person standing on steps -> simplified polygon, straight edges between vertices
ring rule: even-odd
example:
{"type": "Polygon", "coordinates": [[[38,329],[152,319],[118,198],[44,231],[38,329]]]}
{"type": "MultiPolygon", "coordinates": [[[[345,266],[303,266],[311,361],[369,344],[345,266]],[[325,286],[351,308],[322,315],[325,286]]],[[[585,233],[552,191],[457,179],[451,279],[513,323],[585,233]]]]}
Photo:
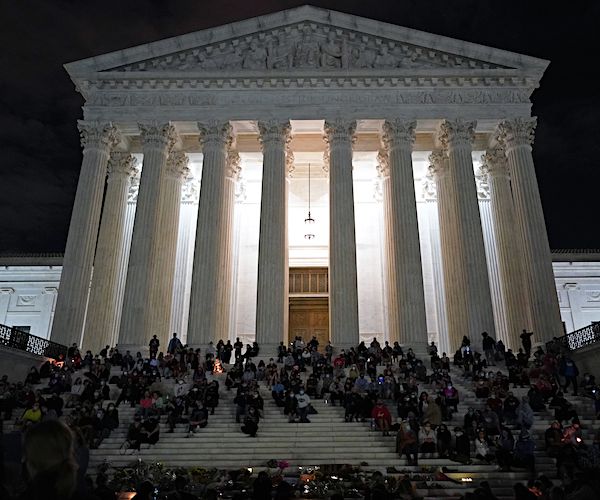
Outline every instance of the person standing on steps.
{"type": "Polygon", "coordinates": [[[172,355],[174,355],[179,352],[180,352],[183,347],[182,343],[181,342],[177,337],[177,333],[173,333],[173,336],[169,342],[167,349],[167,352],[172,355]]]}
{"type": "Polygon", "coordinates": [[[149,347],[150,357],[156,357],[159,347],[160,343],[157,337],[157,335],[153,335],[153,336],[149,343],[149,347]]]}
{"type": "Polygon", "coordinates": [[[576,397],[578,394],[578,389],[577,378],[579,374],[579,370],[575,363],[570,356],[566,355],[562,358],[560,363],[559,370],[559,374],[565,379],[565,383],[563,389],[566,395],[569,385],[573,384],[573,393],[576,397]]]}
{"type": "Polygon", "coordinates": [[[532,344],[531,337],[533,336],[533,332],[529,332],[528,333],[526,329],[523,329],[522,334],[521,332],[520,336],[525,354],[527,358],[528,359],[529,359],[531,352],[532,344]]]}
{"type": "Polygon", "coordinates": [[[494,340],[485,330],[482,334],[483,339],[482,342],[482,346],[488,366],[495,366],[495,347],[496,345],[494,340]]]}
{"type": "Polygon", "coordinates": [[[239,336],[238,338],[237,336],[236,341],[233,345],[234,351],[234,355],[235,361],[242,357],[242,350],[244,346],[243,342],[241,342],[239,336]]]}

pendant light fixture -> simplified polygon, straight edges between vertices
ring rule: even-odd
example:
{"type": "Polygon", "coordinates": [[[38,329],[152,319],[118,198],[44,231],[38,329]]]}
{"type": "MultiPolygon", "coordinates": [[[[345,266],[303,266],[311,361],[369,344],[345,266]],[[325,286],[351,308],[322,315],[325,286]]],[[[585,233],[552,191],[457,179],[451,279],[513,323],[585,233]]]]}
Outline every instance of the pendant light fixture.
{"type": "Polygon", "coordinates": [[[311,215],[311,165],[309,162],[308,167],[308,216],[304,219],[305,227],[307,231],[304,236],[305,239],[310,240],[314,239],[315,235],[311,229],[315,222],[311,215]]]}

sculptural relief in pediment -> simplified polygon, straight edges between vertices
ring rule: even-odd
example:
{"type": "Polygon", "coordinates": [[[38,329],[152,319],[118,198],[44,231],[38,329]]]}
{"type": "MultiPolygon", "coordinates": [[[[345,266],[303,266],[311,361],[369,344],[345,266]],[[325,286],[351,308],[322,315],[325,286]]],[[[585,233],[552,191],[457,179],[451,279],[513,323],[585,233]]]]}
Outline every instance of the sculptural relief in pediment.
{"type": "Polygon", "coordinates": [[[500,66],[481,61],[380,37],[310,22],[297,24],[215,43],[137,62],[116,68],[111,71],[221,71],[225,72],[244,71],[295,70],[299,72],[315,70],[381,69],[379,70],[454,68],[478,69],[501,68],[500,66]]]}

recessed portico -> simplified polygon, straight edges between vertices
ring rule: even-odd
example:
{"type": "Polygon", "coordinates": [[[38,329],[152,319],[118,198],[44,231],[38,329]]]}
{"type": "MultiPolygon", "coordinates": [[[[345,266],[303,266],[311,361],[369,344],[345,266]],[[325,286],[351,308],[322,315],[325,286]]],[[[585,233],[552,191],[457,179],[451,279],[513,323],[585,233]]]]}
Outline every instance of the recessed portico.
{"type": "MultiPolygon", "coordinates": [[[[561,326],[547,241],[531,157],[534,126],[529,98],[548,62],[312,7],[299,8],[68,64],[67,69],[84,97],[84,163],[90,174],[81,178],[78,190],[85,199],[101,199],[107,162],[112,151],[139,156],[141,168],[135,220],[121,265],[103,269],[103,259],[94,259],[93,228],[101,222],[97,206],[72,220],[52,337],[65,342],[82,335],[87,296],[62,295],[63,287],[83,289],[93,273],[115,273],[124,282],[115,299],[112,337],[122,346],[140,347],[155,332],[166,342],[172,326],[187,323],[187,339],[193,346],[228,337],[254,337],[265,347],[287,340],[290,311],[288,269],[297,266],[328,266],[329,276],[329,332],[336,347],[351,346],[368,335],[423,348],[432,337],[438,339],[444,350],[455,349],[462,335],[478,336],[483,330],[513,343],[515,320],[539,333],[541,339],[559,334],[561,326]],[[504,288],[501,283],[519,283],[515,268],[504,264],[506,239],[494,237],[508,211],[488,208],[490,203],[512,206],[519,231],[514,258],[523,262],[523,284],[504,288]],[[496,147],[507,157],[512,190],[487,189],[487,172],[480,172],[481,156],[496,147]],[[307,164],[315,172],[313,207],[319,233],[313,242],[298,241],[298,225],[305,210],[307,164]],[[533,315],[513,314],[511,307],[534,300],[533,315]]],[[[109,226],[127,231],[127,223],[109,226]]]]}

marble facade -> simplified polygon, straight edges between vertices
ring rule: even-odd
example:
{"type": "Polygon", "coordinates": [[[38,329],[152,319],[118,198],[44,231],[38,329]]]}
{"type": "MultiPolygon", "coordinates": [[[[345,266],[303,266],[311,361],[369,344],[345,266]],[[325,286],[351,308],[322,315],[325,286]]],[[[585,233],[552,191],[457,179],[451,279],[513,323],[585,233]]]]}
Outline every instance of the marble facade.
{"type": "Polygon", "coordinates": [[[172,330],[186,331],[191,345],[203,345],[218,338],[255,335],[261,344],[276,344],[287,338],[287,269],[303,251],[305,259],[322,257],[329,270],[330,335],[339,348],[357,343],[362,335],[378,334],[421,349],[436,332],[443,349],[452,351],[465,333],[475,338],[484,330],[504,340],[514,337],[514,327],[533,329],[540,342],[562,333],[550,253],[531,153],[536,121],[531,116],[531,96],[548,65],[547,61],[313,7],[306,6],[66,64],[66,68],[85,101],[80,127],[84,159],[67,244],[51,338],[64,344],[83,338],[83,346],[114,339],[122,347],[144,347],[153,333],[165,344],[172,330]],[[328,238],[304,250],[293,243],[288,226],[293,210],[295,177],[308,163],[323,167],[328,238]],[[130,170],[128,189],[138,191],[133,225],[124,184],[107,184],[120,198],[101,213],[108,162],[116,155],[141,156],[139,182],[130,170]],[[372,173],[367,182],[378,183],[380,202],[371,204],[373,218],[365,219],[358,192],[361,164],[372,173]],[[245,164],[261,165],[260,201],[242,201],[245,164]],[[510,186],[501,185],[490,160],[480,173],[481,155],[491,158],[493,149],[505,160],[510,186]],[[90,281],[95,307],[110,314],[94,314],[94,327],[105,336],[87,340],[86,313],[90,281]],[[200,191],[195,221],[181,208],[186,189],[200,191]],[[120,245],[107,257],[101,240],[96,251],[98,228],[102,240],[112,231],[120,245]],[[91,269],[110,284],[111,295],[96,292],[91,269]],[[519,231],[509,251],[503,223],[510,219],[519,231]],[[506,263],[510,251],[521,264],[518,270],[506,263]],[[525,299],[528,314],[514,310],[525,299]],[[362,248],[365,227],[372,239],[362,248]],[[244,260],[256,257],[256,269],[244,260]],[[229,159],[239,156],[239,169],[229,159]]]}

